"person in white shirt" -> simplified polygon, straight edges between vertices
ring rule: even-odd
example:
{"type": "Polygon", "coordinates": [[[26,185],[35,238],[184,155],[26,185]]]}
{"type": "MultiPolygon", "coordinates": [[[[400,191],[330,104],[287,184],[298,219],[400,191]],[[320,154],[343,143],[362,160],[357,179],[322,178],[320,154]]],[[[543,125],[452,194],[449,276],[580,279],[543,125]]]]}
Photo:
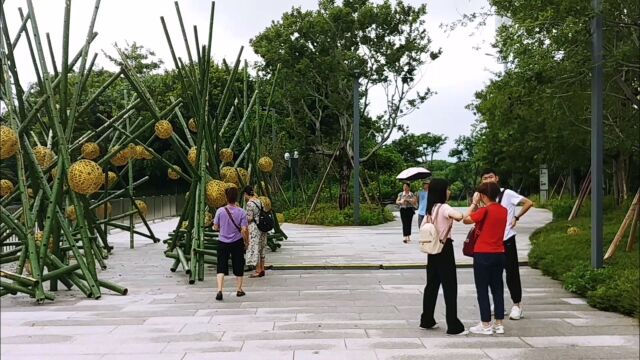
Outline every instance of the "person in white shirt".
{"type": "MultiPolygon", "coordinates": [[[[526,214],[533,205],[532,201],[512,190],[501,188],[501,193],[497,202],[508,210],[507,225],[504,236],[505,256],[506,260],[505,265],[506,281],[513,304],[509,317],[511,320],[520,320],[523,316],[523,311],[521,302],[522,298],[522,289],[519,271],[519,266],[516,242],[516,233],[515,228],[518,222],[524,214],[526,214]],[[519,212],[516,211],[518,206],[522,206],[519,212]]],[[[482,182],[494,182],[499,184],[499,177],[494,169],[487,169],[482,172],[481,176],[482,182]]],[[[477,207],[479,202],[479,193],[473,195],[473,201],[472,206],[477,207]]]]}

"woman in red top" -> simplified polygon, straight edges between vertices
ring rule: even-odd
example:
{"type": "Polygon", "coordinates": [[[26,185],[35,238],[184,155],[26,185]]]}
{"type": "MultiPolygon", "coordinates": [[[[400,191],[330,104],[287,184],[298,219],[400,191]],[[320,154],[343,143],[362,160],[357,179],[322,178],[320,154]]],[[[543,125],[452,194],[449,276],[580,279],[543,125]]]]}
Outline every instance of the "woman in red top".
{"type": "Polygon", "coordinates": [[[480,195],[480,200],[486,205],[472,213],[478,204],[472,204],[469,210],[469,215],[462,220],[466,224],[475,223],[480,232],[474,248],[474,257],[473,270],[478,302],[480,309],[481,323],[469,329],[472,333],[488,335],[495,333],[504,335],[504,328],[502,322],[504,318],[504,291],[502,277],[505,264],[504,245],[503,241],[507,220],[507,209],[495,202],[501,190],[496,183],[488,182],[480,185],[477,191],[480,195]],[[488,291],[490,287],[494,303],[495,325],[491,325],[491,311],[488,291]]]}

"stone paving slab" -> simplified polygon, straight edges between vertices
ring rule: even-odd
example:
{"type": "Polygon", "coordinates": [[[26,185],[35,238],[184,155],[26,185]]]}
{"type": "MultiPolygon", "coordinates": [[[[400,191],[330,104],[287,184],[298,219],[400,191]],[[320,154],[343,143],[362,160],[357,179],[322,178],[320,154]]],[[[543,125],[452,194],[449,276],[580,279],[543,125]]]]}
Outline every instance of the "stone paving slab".
{"type": "MultiPolygon", "coordinates": [[[[121,296],[105,291],[101,300],[86,299],[77,291],[59,291],[55,302],[37,305],[26,296],[3,297],[0,301],[0,355],[2,359],[104,360],[266,359],[331,359],[403,359],[638,359],[638,320],[596,310],[588,306],[584,300],[563,290],[560,284],[527,267],[521,267],[524,287],[525,319],[518,321],[505,320],[506,335],[447,337],[443,298],[439,297],[435,315],[440,324],[440,329],[427,331],[418,327],[425,280],[425,269],[365,270],[272,270],[263,278],[245,280],[246,297],[236,298],[232,288],[226,288],[224,302],[215,301],[213,268],[206,267],[206,281],[189,286],[184,272],[169,273],[172,260],[163,256],[164,245],[137,238],[135,250],[128,249],[128,237],[120,239],[114,234],[115,251],[108,261],[109,269],[99,272],[99,277],[129,287],[129,295],[121,296]]],[[[458,270],[459,291],[457,312],[466,327],[476,325],[479,316],[471,268],[458,270]]],[[[391,241],[388,246],[402,249],[412,262],[410,248],[396,244],[396,228],[381,230],[380,243],[391,241]]],[[[370,234],[354,234],[354,228],[348,228],[345,235],[335,228],[323,240],[359,239],[370,234]]],[[[399,261],[399,254],[388,256],[366,255],[377,261],[399,261]]],[[[300,235],[318,236],[318,229],[300,229],[300,235]]],[[[367,251],[379,252],[386,249],[369,246],[367,251]]],[[[286,251],[290,243],[285,242],[282,251],[286,251]]]]}

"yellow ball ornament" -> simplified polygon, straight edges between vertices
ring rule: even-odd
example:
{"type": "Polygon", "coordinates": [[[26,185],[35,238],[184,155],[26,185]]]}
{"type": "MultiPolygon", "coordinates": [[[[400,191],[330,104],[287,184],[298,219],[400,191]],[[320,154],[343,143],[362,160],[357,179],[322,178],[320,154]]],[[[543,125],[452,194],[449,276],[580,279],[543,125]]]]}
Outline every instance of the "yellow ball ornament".
{"type": "Polygon", "coordinates": [[[227,167],[223,167],[221,171],[221,175],[222,181],[235,184],[236,186],[247,185],[249,181],[249,174],[245,169],[241,168],[227,167]],[[242,180],[242,183],[239,181],[242,180]],[[240,177],[237,176],[240,175],[240,177]]]}
{"type": "Polygon", "coordinates": [[[211,207],[218,208],[226,205],[225,185],[222,181],[216,180],[210,180],[206,186],[206,200],[207,204],[211,207]]]}
{"type": "Polygon", "coordinates": [[[188,122],[188,126],[189,130],[193,132],[197,132],[197,121],[193,118],[191,118],[188,122]]]}
{"type": "Polygon", "coordinates": [[[108,174],[108,188],[111,188],[117,181],[118,177],[116,173],[111,171],[109,171],[108,174]]]}
{"type": "Polygon", "coordinates": [[[263,209],[267,212],[271,211],[272,205],[271,201],[268,197],[264,196],[259,196],[258,198],[262,204],[263,209]]]}
{"type": "Polygon", "coordinates": [[[12,193],[14,189],[14,185],[11,181],[6,179],[2,179],[1,181],[0,179],[0,197],[3,197],[8,195],[12,193]]]}
{"type": "Polygon", "coordinates": [[[258,166],[261,171],[266,173],[270,173],[272,171],[273,167],[273,162],[271,158],[267,156],[265,156],[260,158],[258,162],[258,166]]]}
{"type": "Polygon", "coordinates": [[[148,212],[148,208],[145,202],[141,200],[135,200],[135,204],[137,205],[140,210],[142,217],[146,217],[146,216],[148,212]]]}
{"type": "Polygon", "coordinates": [[[18,139],[17,135],[15,131],[9,127],[2,125],[0,128],[0,159],[5,159],[9,158],[14,155],[17,151],[18,147],[18,139]]]}
{"type": "Polygon", "coordinates": [[[578,227],[572,226],[567,229],[567,234],[572,236],[577,235],[580,233],[580,229],[578,227]]]}
{"type": "Polygon", "coordinates": [[[66,208],[65,214],[66,218],[72,221],[75,221],[77,217],[76,211],[74,206],[72,205],[66,208]]]}
{"type": "Polygon", "coordinates": [[[190,164],[195,167],[196,165],[197,149],[198,148],[194,146],[188,151],[188,155],[187,157],[190,164]]]}
{"type": "Polygon", "coordinates": [[[173,129],[171,124],[169,121],[165,120],[161,120],[155,123],[155,134],[158,138],[162,139],[166,139],[170,138],[173,133],[173,129]]]}
{"type": "Polygon", "coordinates": [[[173,165],[173,167],[168,169],[167,173],[169,178],[173,180],[176,180],[180,178],[180,176],[178,172],[176,171],[181,171],[181,169],[179,166],[175,165],[173,165]]]}
{"type": "Polygon", "coordinates": [[[80,194],[89,195],[99,190],[104,183],[104,179],[102,169],[98,164],[90,160],[83,159],[74,163],[69,167],[68,178],[69,187],[75,192],[80,194]]]}
{"type": "Polygon", "coordinates": [[[82,145],[81,151],[82,157],[89,160],[93,160],[100,156],[100,150],[99,145],[93,142],[88,142],[82,145]]]}
{"type": "Polygon", "coordinates": [[[219,151],[219,159],[224,163],[230,163],[233,159],[233,154],[234,156],[232,149],[228,148],[224,148],[219,151]]]}
{"type": "Polygon", "coordinates": [[[41,169],[45,169],[51,165],[53,161],[55,156],[54,152],[50,149],[46,147],[42,146],[35,146],[33,150],[34,155],[41,169]]]}
{"type": "Polygon", "coordinates": [[[213,215],[209,212],[205,212],[203,222],[203,226],[207,227],[210,226],[211,226],[213,219],[213,215]]]}
{"type": "Polygon", "coordinates": [[[110,161],[114,166],[123,166],[127,164],[129,160],[130,154],[129,150],[128,149],[124,149],[120,150],[120,149],[121,148],[117,147],[111,150],[112,154],[114,152],[117,154],[111,158],[110,161]]]}
{"type": "Polygon", "coordinates": [[[144,159],[146,158],[146,154],[147,152],[144,146],[140,145],[136,145],[134,149],[134,157],[137,159],[144,159]]]}
{"type": "Polygon", "coordinates": [[[285,218],[283,213],[276,213],[276,217],[279,224],[285,223],[285,218]]]}

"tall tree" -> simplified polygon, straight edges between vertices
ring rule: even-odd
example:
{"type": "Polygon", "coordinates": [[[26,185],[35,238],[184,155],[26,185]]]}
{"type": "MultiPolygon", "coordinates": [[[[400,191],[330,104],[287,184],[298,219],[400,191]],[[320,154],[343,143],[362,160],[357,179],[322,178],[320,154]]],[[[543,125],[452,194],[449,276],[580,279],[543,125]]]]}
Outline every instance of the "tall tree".
{"type": "MultiPolygon", "coordinates": [[[[590,101],[592,63],[591,58],[591,20],[593,16],[590,2],[570,0],[531,1],[519,0],[491,0],[492,10],[484,16],[496,15],[511,19],[499,28],[495,44],[501,62],[505,63],[505,71],[497,75],[486,88],[476,94],[476,100],[472,107],[478,117],[478,126],[482,130],[476,153],[479,161],[489,164],[499,164],[503,171],[526,178],[533,189],[537,185],[537,166],[546,162],[555,173],[573,168],[585,172],[589,169],[590,101]]],[[[621,198],[626,197],[632,162],[638,164],[640,121],[640,55],[640,4],[635,0],[603,1],[604,29],[604,59],[605,92],[604,106],[605,160],[609,164],[621,198]]],[[[476,14],[466,19],[478,18],[476,14]]]]}
{"type": "Polygon", "coordinates": [[[392,3],[388,0],[378,4],[368,0],[344,0],[340,5],[334,0],[320,0],[317,10],[303,11],[299,8],[293,8],[251,41],[254,51],[263,58],[261,69],[268,74],[274,74],[279,64],[281,77],[280,96],[293,119],[301,119],[308,124],[305,129],[315,152],[327,156],[337,153],[335,161],[339,170],[340,184],[339,206],[342,210],[350,203],[349,184],[353,161],[352,142],[353,120],[353,85],[356,77],[360,79],[361,108],[364,120],[362,124],[365,143],[368,137],[371,145],[363,154],[364,162],[388,140],[402,118],[422,104],[432,94],[428,88],[418,92],[418,70],[429,58],[435,60],[441,52],[430,52],[430,40],[424,26],[425,5],[415,7],[400,1],[392,3]],[[386,109],[380,114],[370,114],[370,90],[375,87],[383,89],[386,99],[386,109]]]}

